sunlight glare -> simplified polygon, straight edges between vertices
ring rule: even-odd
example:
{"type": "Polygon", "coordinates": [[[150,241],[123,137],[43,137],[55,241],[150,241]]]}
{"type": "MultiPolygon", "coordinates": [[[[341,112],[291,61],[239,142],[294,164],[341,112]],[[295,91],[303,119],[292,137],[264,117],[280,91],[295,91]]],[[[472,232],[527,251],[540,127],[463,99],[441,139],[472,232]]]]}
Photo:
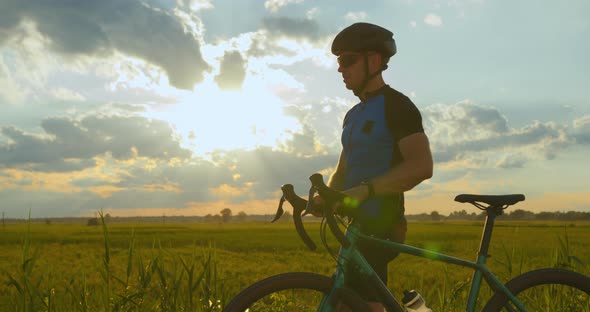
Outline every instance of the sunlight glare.
{"type": "Polygon", "coordinates": [[[197,156],[204,156],[208,153],[218,150],[245,149],[249,150],[261,146],[277,147],[278,143],[290,138],[292,132],[301,132],[301,127],[295,118],[283,114],[283,105],[282,100],[271,92],[264,84],[257,80],[246,78],[241,90],[228,91],[219,89],[215,83],[208,81],[198,86],[194,92],[186,94],[177,104],[167,107],[165,111],[151,112],[152,117],[165,120],[171,123],[182,137],[183,145],[194,151],[197,156]]]}

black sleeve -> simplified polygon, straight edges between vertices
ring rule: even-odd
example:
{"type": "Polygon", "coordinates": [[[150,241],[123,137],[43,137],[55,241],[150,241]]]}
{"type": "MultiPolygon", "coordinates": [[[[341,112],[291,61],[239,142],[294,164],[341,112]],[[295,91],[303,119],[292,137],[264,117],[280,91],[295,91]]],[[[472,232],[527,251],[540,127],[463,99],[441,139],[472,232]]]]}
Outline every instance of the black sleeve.
{"type": "Polygon", "coordinates": [[[386,117],[391,119],[391,124],[390,124],[394,137],[398,141],[414,133],[422,133],[424,132],[421,115],[418,109],[410,99],[403,94],[399,93],[398,95],[388,99],[394,101],[390,105],[391,109],[386,117]]]}

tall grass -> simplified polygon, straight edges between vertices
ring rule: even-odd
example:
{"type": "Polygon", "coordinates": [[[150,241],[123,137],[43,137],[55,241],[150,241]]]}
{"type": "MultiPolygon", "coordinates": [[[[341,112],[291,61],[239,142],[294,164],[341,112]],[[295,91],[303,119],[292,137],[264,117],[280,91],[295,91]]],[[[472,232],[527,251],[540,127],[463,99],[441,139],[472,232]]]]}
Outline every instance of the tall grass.
{"type": "Polygon", "coordinates": [[[96,259],[102,283],[90,289],[87,282],[88,272],[77,272],[60,287],[55,284],[53,276],[47,268],[41,268],[36,265],[41,256],[38,248],[32,248],[30,220],[23,236],[22,248],[22,260],[17,271],[17,275],[6,272],[5,284],[17,291],[10,306],[15,311],[174,311],[221,311],[221,307],[228,299],[228,295],[218,271],[216,252],[213,246],[203,249],[194,246],[192,254],[186,258],[165,249],[155,237],[148,257],[135,249],[135,233],[132,228],[125,259],[116,259],[125,261],[126,265],[124,272],[116,269],[113,264],[115,256],[112,251],[109,228],[101,211],[100,214],[104,244],[102,258],[96,259]]]}
{"type": "MultiPolygon", "coordinates": [[[[329,275],[333,272],[335,263],[324,250],[308,251],[298,238],[291,225],[241,224],[185,224],[147,225],[109,224],[101,215],[101,227],[90,227],[83,225],[52,225],[28,223],[24,225],[7,225],[0,244],[7,253],[0,253],[0,268],[2,275],[0,289],[0,311],[218,311],[240,290],[263,277],[289,271],[308,271],[329,275]]],[[[590,233],[588,224],[564,228],[556,224],[549,225],[504,223],[499,225],[493,239],[488,265],[504,282],[523,272],[542,267],[566,267],[586,274],[590,273],[586,264],[590,259],[590,233]]],[[[418,288],[434,311],[464,311],[472,273],[456,266],[409,256],[401,256],[390,264],[390,286],[396,295],[402,294],[402,289],[418,288]]],[[[408,240],[408,244],[434,246],[443,253],[468,259],[476,254],[481,224],[459,223],[414,224],[408,240]]],[[[484,286],[477,304],[479,310],[491,294],[491,290],[484,286]]],[[[310,224],[308,228],[310,234],[318,231],[320,225],[310,224]]]]}

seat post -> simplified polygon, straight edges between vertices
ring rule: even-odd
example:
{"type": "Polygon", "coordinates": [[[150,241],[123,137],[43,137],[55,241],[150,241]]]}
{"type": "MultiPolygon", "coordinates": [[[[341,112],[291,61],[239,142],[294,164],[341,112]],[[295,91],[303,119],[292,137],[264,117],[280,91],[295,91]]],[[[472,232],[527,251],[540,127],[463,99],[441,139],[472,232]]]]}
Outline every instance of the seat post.
{"type": "Polygon", "coordinates": [[[489,247],[491,240],[492,232],[495,222],[496,217],[502,213],[502,209],[499,209],[495,207],[489,207],[485,210],[486,212],[486,218],[479,249],[478,256],[483,256],[483,259],[489,257],[488,253],[489,247]]]}

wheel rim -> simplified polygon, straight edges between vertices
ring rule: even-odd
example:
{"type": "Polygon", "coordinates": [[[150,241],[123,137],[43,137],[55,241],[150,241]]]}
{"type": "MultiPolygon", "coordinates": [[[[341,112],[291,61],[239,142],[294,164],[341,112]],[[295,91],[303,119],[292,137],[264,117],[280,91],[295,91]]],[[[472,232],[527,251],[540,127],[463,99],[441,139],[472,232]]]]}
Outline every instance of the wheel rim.
{"type": "MultiPolygon", "coordinates": [[[[561,311],[566,312],[570,311],[583,312],[590,312],[590,299],[589,294],[572,286],[555,284],[544,284],[535,286],[527,289],[519,293],[516,297],[528,311],[536,311],[540,312],[551,311],[561,311]]],[[[518,311],[510,301],[501,311],[518,311]]]]}
{"type": "Polygon", "coordinates": [[[245,311],[254,312],[285,311],[317,311],[317,309],[320,304],[323,297],[323,293],[316,290],[304,289],[288,289],[286,290],[278,291],[258,299],[245,311]]]}

